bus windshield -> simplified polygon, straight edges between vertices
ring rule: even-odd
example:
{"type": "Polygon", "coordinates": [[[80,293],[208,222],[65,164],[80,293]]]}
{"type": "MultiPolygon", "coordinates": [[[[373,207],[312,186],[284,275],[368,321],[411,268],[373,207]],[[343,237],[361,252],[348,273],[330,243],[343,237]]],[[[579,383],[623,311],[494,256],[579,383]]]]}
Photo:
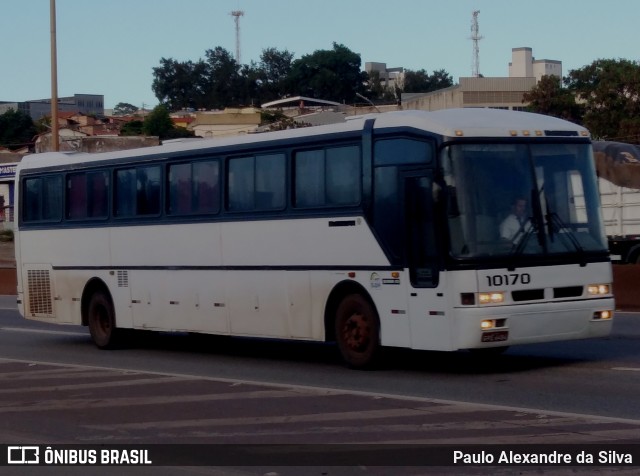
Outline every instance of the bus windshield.
{"type": "Polygon", "coordinates": [[[468,259],[499,256],[508,257],[524,256],[539,257],[573,254],[584,258],[590,253],[606,253],[607,245],[599,209],[599,199],[590,144],[583,143],[556,143],[534,144],[529,143],[473,144],[466,143],[447,146],[443,151],[442,160],[448,200],[447,207],[450,253],[454,259],[468,259]]]}

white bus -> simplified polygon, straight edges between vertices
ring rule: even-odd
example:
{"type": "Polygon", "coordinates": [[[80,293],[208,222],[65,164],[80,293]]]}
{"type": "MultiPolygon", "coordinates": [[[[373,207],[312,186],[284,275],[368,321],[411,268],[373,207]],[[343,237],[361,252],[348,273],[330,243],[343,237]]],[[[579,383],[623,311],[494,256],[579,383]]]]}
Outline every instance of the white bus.
{"type": "Polygon", "coordinates": [[[55,323],[86,325],[98,348],[116,347],[124,334],[136,329],[335,342],[349,367],[370,366],[383,346],[449,351],[464,349],[502,350],[511,345],[606,336],[611,330],[613,314],[612,274],[603,227],[589,133],[578,125],[541,115],[490,109],[456,109],[433,112],[408,111],[356,117],[341,124],[243,136],[173,143],[150,148],[95,154],[46,153],[26,157],[18,167],[16,248],[19,310],[26,318],[55,323]],[[516,196],[524,201],[527,223],[517,239],[500,237],[500,225],[516,196]]]}

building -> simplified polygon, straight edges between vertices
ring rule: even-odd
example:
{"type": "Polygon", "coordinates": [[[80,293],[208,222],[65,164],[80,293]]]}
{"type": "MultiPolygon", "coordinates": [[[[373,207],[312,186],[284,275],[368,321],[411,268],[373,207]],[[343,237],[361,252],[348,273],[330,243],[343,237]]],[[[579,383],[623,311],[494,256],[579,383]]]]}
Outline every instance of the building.
{"type": "Polygon", "coordinates": [[[484,107],[518,110],[525,109],[526,105],[523,101],[524,94],[530,91],[544,75],[555,75],[562,78],[562,62],[553,60],[535,60],[532,55],[532,48],[513,48],[512,53],[512,60],[509,64],[509,77],[460,77],[458,85],[429,93],[402,94],[402,104],[404,109],[436,110],[449,108],[484,107]]]}
{"type": "Polygon", "coordinates": [[[261,122],[261,115],[259,109],[251,108],[228,108],[223,111],[209,112],[197,112],[195,120],[188,125],[188,130],[192,130],[197,137],[209,138],[221,136],[249,133],[256,131],[261,122]]]}
{"type": "Polygon", "coordinates": [[[386,63],[374,62],[365,62],[365,70],[370,76],[374,73],[377,73],[382,86],[385,88],[395,89],[395,86],[402,87],[404,76],[404,67],[387,68],[386,63]]]}
{"type": "MultiPolygon", "coordinates": [[[[58,98],[58,112],[64,112],[81,113],[87,115],[100,116],[104,116],[104,95],[88,94],[75,94],[75,96],[58,98]]],[[[0,101],[0,115],[11,109],[24,112],[28,115],[35,121],[47,116],[51,117],[51,98],[46,99],[32,100],[21,102],[14,102],[0,101]]]]}
{"type": "Polygon", "coordinates": [[[509,77],[534,77],[538,82],[544,76],[556,76],[562,79],[562,62],[554,60],[536,60],[532,55],[532,49],[527,47],[512,48],[512,62],[509,63],[509,77]]]}
{"type": "Polygon", "coordinates": [[[15,176],[17,164],[21,159],[23,155],[13,153],[7,149],[0,147],[0,230],[13,229],[13,223],[14,187],[15,176]]]}

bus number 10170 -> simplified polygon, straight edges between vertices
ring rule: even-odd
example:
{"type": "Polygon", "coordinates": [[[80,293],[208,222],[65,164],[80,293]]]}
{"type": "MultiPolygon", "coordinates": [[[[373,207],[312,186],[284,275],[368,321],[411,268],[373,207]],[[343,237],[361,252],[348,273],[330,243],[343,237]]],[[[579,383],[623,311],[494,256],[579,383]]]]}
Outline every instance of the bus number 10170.
{"type": "Polygon", "coordinates": [[[521,284],[525,285],[531,283],[531,278],[530,274],[526,273],[510,273],[508,274],[502,274],[486,276],[488,286],[495,287],[521,284]]]}

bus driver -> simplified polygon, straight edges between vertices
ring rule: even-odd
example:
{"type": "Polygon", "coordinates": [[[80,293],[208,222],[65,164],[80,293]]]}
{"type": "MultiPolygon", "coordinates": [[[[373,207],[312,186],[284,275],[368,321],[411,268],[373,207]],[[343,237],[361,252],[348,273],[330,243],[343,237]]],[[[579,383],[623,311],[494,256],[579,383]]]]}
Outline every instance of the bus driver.
{"type": "Polygon", "coordinates": [[[511,212],[502,222],[500,225],[500,236],[501,238],[515,243],[521,239],[524,233],[528,231],[531,227],[531,224],[526,214],[527,208],[527,200],[522,197],[518,197],[512,202],[511,212]]]}

